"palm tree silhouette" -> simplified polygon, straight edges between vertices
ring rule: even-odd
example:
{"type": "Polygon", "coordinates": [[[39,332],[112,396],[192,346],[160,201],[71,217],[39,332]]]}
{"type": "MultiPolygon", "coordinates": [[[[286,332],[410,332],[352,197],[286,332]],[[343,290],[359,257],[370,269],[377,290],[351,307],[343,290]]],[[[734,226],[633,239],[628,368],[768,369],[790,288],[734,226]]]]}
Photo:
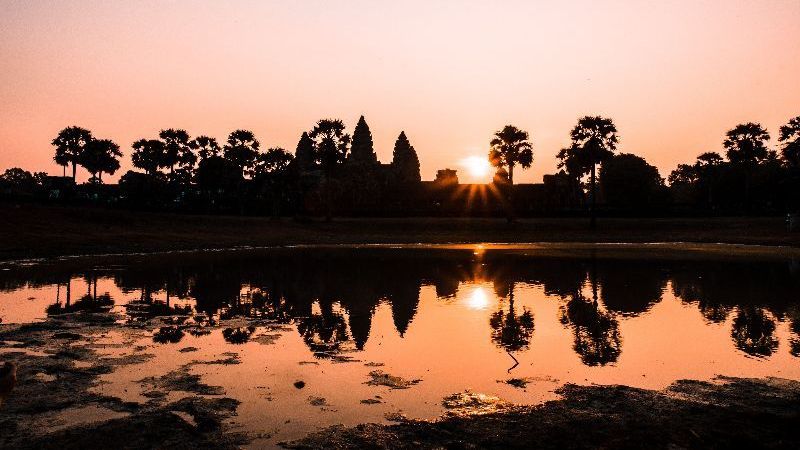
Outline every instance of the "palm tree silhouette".
{"type": "Polygon", "coordinates": [[[780,127],[780,132],[779,140],[782,144],[782,155],[791,167],[798,168],[800,167],[800,115],[791,119],[787,124],[780,127]]]}
{"type": "Polygon", "coordinates": [[[192,151],[192,147],[188,133],[182,129],[166,129],[160,131],[159,136],[163,143],[164,149],[161,166],[170,169],[170,180],[175,181],[175,169],[176,165],[193,165],[195,161],[192,151]]]}
{"type": "Polygon", "coordinates": [[[740,166],[744,169],[745,177],[745,209],[749,208],[750,187],[753,168],[770,157],[770,152],[766,146],[766,142],[770,139],[768,132],[759,123],[751,123],[741,124],[730,130],[726,134],[726,138],[723,145],[726,150],[726,155],[731,163],[740,166]]]}
{"type": "Polygon", "coordinates": [[[201,135],[194,139],[192,146],[196,152],[201,161],[212,157],[217,156],[221,153],[221,149],[216,139],[212,137],[201,135]]]}
{"type": "Polygon", "coordinates": [[[514,167],[518,164],[524,169],[529,168],[533,161],[533,157],[532,146],[530,142],[528,133],[512,125],[507,125],[501,130],[496,132],[494,137],[490,143],[489,160],[492,165],[498,168],[502,168],[507,167],[508,181],[509,185],[508,194],[508,215],[507,219],[509,223],[514,221],[513,193],[514,189],[513,183],[514,167]]]}
{"type": "Polygon", "coordinates": [[[591,185],[590,196],[590,225],[593,230],[596,226],[596,166],[611,157],[616,149],[618,141],[617,130],[612,120],[598,116],[586,116],[581,118],[571,132],[571,145],[567,151],[578,166],[582,168],[582,173],[589,172],[591,185]]]}
{"type": "Polygon", "coordinates": [[[72,178],[74,183],[76,176],[76,168],[79,163],[80,158],[85,148],[93,139],[90,131],[86,129],[76,126],[71,126],[65,128],[58,133],[57,137],[53,139],[52,144],[56,149],[54,158],[55,162],[63,167],[65,176],[66,165],[72,164],[72,178]]]}
{"type": "Polygon", "coordinates": [[[342,121],[338,119],[324,119],[319,120],[308,136],[314,141],[315,157],[322,167],[324,175],[326,206],[326,221],[332,221],[332,189],[331,182],[334,171],[337,165],[343,162],[346,158],[350,141],[350,136],[344,132],[345,127],[342,121]]]}
{"type": "Polygon", "coordinates": [[[133,166],[144,170],[147,175],[155,175],[161,165],[165,151],[165,146],[162,141],[154,139],[140,139],[132,144],[133,152],[131,155],[131,161],[133,166]]]}

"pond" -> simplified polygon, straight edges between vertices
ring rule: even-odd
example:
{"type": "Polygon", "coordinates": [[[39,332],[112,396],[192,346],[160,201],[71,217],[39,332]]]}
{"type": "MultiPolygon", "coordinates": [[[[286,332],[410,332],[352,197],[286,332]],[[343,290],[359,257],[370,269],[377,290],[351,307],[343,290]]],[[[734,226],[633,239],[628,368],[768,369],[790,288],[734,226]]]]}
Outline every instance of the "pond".
{"type": "Polygon", "coordinates": [[[6,265],[0,273],[0,318],[6,326],[89,312],[117,314],[114,323],[91,343],[104,356],[151,355],[104,374],[91,390],[137,403],[153,400],[154,379],[176,374],[194,374],[205,389],[194,390],[170,384],[168,398],[175,399],[192,392],[233,398],[241,401],[232,425],[254,436],[255,446],[301,437],[326,425],[392,421],[400,417],[431,419],[442,415],[450,405],[442,399],[460,392],[480,393],[518,404],[534,404],[558,397],[553,391],[564,384],[618,384],[659,390],[680,379],[712,380],[715,376],[800,378],[800,263],[789,258],[631,252],[618,249],[464,245],[448,246],[294,248],[131,256],[6,265]]]}

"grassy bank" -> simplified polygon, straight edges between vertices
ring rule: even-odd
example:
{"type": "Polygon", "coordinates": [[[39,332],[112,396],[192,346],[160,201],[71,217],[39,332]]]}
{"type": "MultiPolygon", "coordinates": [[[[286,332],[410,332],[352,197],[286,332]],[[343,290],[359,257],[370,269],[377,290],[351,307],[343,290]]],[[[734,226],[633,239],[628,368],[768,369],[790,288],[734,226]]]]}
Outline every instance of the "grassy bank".
{"type": "Polygon", "coordinates": [[[288,219],[277,221],[259,217],[205,216],[135,212],[101,209],[2,204],[0,218],[0,260],[83,254],[139,252],[298,244],[421,243],[520,242],[681,242],[780,245],[800,247],[800,233],[787,233],[782,218],[638,219],[600,219],[596,231],[588,230],[588,220],[569,218],[547,219],[523,219],[510,227],[502,219],[437,218],[373,219],[335,219],[331,224],[320,221],[301,223],[288,219]]]}

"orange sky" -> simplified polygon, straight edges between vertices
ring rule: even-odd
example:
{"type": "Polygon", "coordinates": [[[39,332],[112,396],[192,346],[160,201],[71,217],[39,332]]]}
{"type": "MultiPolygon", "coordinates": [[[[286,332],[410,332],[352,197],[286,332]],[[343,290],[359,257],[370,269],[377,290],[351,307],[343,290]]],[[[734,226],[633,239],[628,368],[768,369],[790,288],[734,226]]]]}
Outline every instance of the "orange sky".
{"type": "Polygon", "coordinates": [[[514,177],[521,182],[540,181],[542,174],[555,171],[555,155],[579,116],[596,113],[614,118],[621,135],[621,151],[638,154],[659,167],[664,178],[678,162],[692,160],[701,152],[719,149],[725,131],[741,121],[760,121],[775,137],[778,126],[800,113],[800,0],[600,1],[571,2],[497,1],[231,1],[65,1],[2,0],[0,19],[0,168],[15,166],[61,174],[48,143],[63,126],[77,124],[118,142],[126,155],[121,173],[129,167],[130,144],[137,138],[155,136],[160,128],[181,127],[193,134],[210,134],[221,140],[234,128],[252,129],[265,147],[282,146],[293,151],[299,135],[321,117],[340,117],[351,130],[360,114],[367,116],[380,160],[389,162],[395,137],[404,129],[421,157],[423,179],[431,179],[438,168],[455,167],[469,181],[458,161],[471,155],[485,155],[492,132],[510,122],[532,133],[535,155],[533,168],[514,177]]]}

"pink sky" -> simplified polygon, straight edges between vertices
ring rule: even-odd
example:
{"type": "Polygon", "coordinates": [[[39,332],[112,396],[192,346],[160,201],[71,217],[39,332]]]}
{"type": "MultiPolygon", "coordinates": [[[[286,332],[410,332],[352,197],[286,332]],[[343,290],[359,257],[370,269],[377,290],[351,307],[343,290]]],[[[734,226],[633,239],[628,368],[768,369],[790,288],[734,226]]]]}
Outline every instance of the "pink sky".
{"type": "Polygon", "coordinates": [[[310,129],[318,118],[339,117],[352,129],[361,113],[368,118],[380,160],[389,162],[395,137],[404,129],[421,158],[423,180],[432,178],[438,168],[458,168],[463,181],[471,181],[459,164],[464,157],[485,154],[493,132],[509,122],[532,133],[535,156],[533,168],[514,177],[521,182],[540,181],[543,174],[555,171],[557,150],[569,142],[569,131],[580,115],[597,114],[614,118],[621,136],[620,150],[643,156],[666,176],[677,163],[692,160],[700,152],[719,150],[725,131],[742,121],[762,122],[775,138],[779,126],[800,113],[800,0],[742,1],[735,0],[538,2],[530,1],[275,1],[0,1],[0,169],[13,166],[59,174],[49,142],[61,128],[74,123],[119,143],[126,157],[119,175],[129,168],[130,144],[137,138],[155,136],[160,128],[185,128],[191,135],[208,134],[222,140],[235,128],[253,129],[264,147],[281,146],[293,151],[301,131],[310,129]]]}

